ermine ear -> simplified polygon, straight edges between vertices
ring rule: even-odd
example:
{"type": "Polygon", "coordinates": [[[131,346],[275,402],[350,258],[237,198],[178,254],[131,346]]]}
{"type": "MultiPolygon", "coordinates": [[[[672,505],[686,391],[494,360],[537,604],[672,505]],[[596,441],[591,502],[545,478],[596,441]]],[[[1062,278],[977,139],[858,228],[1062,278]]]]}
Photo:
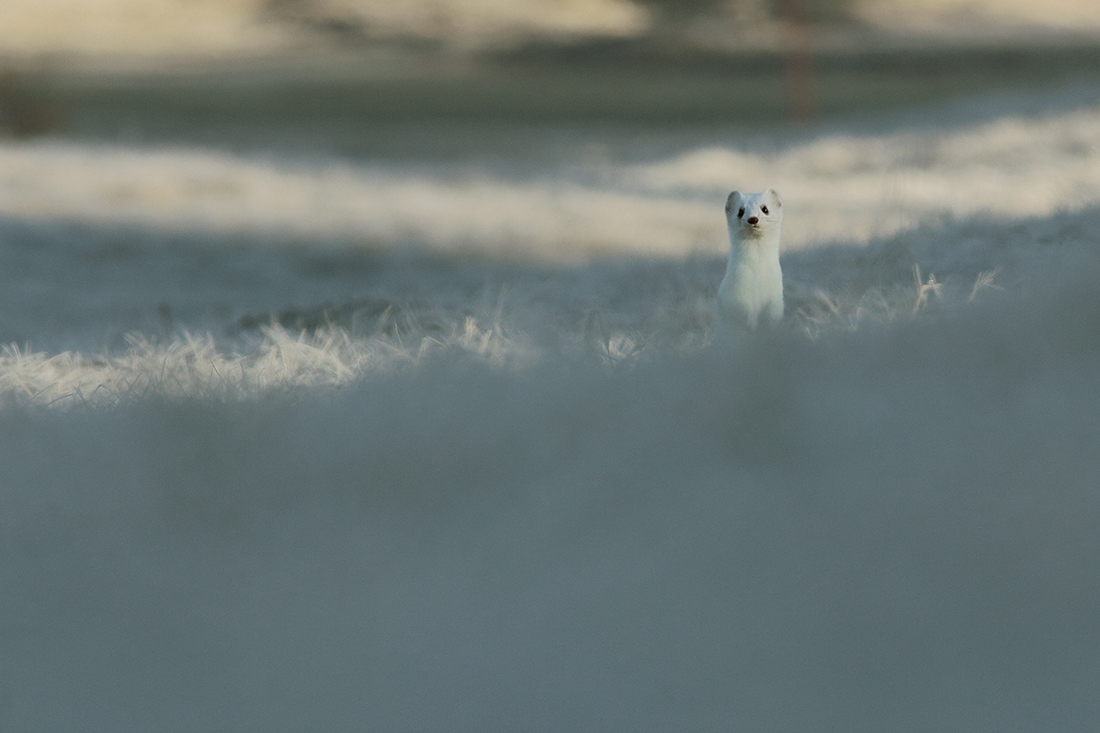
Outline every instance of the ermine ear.
{"type": "Polygon", "coordinates": [[[725,209],[727,213],[732,211],[739,206],[742,199],[742,194],[736,190],[730,193],[727,199],[725,209]]]}
{"type": "Polygon", "coordinates": [[[775,207],[782,207],[782,201],[778,193],[773,188],[767,188],[764,193],[765,198],[775,207]]]}

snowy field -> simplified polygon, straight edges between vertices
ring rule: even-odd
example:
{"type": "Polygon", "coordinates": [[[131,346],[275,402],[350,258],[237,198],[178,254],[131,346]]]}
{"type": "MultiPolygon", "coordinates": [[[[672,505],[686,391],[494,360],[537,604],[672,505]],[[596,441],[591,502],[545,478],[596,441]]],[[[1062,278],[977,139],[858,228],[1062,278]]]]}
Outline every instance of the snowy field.
{"type": "Polygon", "coordinates": [[[401,160],[51,138],[0,144],[0,725],[2,731],[721,731],[1081,731],[1100,725],[1100,86],[1077,85],[765,134],[540,134],[496,156],[401,160]],[[772,185],[785,196],[786,325],[730,345],[712,343],[711,309],[727,249],[722,208],[728,190],[758,191],[772,185]]]}

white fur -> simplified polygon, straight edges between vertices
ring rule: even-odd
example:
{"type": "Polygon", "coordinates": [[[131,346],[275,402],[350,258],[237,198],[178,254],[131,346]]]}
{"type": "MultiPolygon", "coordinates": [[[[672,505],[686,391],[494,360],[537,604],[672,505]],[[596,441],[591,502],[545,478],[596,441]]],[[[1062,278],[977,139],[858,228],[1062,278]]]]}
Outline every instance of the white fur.
{"type": "Polygon", "coordinates": [[[718,290],[716,309],[717,324],[720,330],[739,329],[754,329],[759,325],[772,325],[782,320],[784,311],[782,275],[779,258],[779,246],[783,215],[781,198],[770,188],[759,194],[744,194],[734,190],[726,201],[726,213],[730,242],[730,251],[726,274],[718,290]]]}

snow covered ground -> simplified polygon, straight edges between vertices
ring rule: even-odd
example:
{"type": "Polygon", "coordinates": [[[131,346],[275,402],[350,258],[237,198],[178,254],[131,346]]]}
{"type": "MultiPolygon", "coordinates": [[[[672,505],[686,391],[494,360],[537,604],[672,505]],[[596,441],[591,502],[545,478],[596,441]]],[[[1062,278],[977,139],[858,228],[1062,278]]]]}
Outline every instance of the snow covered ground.
{"type": "Polygon", "coordinates": [[[47,140],[2,143],[0,148],[0,501],[0,730],[37,730],[1082,730],[1100,723],[1100,542],[1100,87],[1081,85],[747,138],[686,135],[650,154],[635,140],[557,136],[504,159],[425,163],[47,140]],[[768,186],[784,194],[788,324],[731,346],[711,343],[711,303],[725,263],[724,195],[768,186]]]}

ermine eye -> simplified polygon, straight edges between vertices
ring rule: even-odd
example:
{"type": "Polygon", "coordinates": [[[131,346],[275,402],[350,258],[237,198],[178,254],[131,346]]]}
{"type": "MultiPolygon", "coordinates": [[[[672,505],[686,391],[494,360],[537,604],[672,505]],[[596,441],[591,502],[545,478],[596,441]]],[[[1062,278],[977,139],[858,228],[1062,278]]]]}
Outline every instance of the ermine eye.
{"type": "Polygon", "coordinates": [[[738,214],[738,218],[740,219],[744,216],[745,210],[743,207],[739,209],[738,214]]]}
{"type": "Polygon", "coordinates": [[[763,214],[768,215],[769,213],[767,206],[763,206],[762,205],[761,210],[763,214]]]}

